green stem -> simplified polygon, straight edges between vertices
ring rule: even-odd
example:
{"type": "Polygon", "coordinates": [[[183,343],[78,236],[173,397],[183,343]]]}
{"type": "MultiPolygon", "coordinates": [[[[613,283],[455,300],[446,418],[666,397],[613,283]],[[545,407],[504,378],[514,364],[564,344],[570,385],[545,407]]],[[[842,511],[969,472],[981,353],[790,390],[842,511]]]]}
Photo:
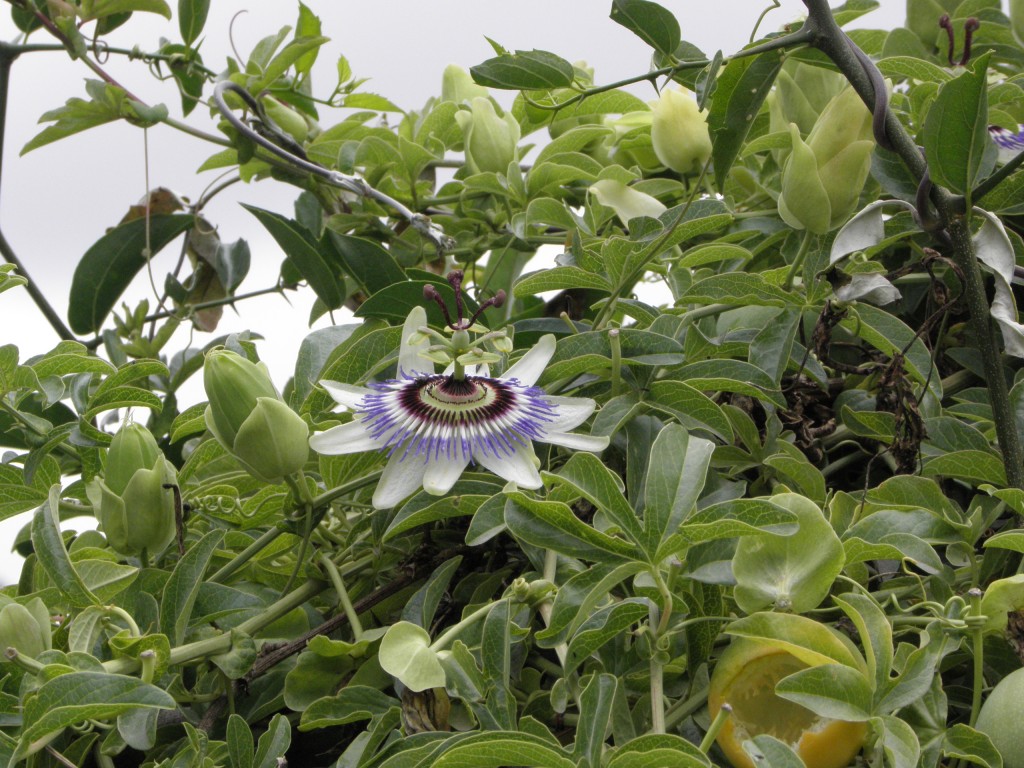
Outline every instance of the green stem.
{"type": "Polygon", "coordinates": [[[804,262],[811,241],[814,236],[810,231],[805,231],[802,238],[799,248],[785,280],[785,288],[787,291],[791,290],[797,275],[804,262]]]}
{"type": "Polygon", "coordinates": [[[285,532],[282,528],[274,527],[264,533],[230,561],[213,574],[207,581],[215,583],[223,583],[247,563],[251,559],[285,532]]]}
{"type": "MultiPolygon", "coordinates": [[[[285,615],[314,597],[326,588],[327,583],[314,579],[310,579],[294,591],[274,603],[259,614],[238,625],[237,631],[248,635],[252,635],[285,615]]],[[[186,664],[206,657],[228,651],[231,646],[230,632],[208,638],[171,649],[168,664],[173,665],[186,664]]],[[[129,658],[118,658],[103,663],[105,671],[116,674],[129,674],[139,669],[138,660],[129,658]]]]}
{"type": "Polygon", "coordinates": [[[732,707],[728,703],[724,703],[712,722],[699,747],[700,751],[706,754],[710,749],[719,732],[732,711],[732,707]]]}
{"type": "Polygon", "coordinates": [[[339,602],[351,625],[355,641],[359,641],[363,633],[363,628],[346,589],[341,575],[337,567],[332,560],[323,553],[319,554],[319,559],[338,595],[339,602]]]}
{"type": "Polygon", "coordinates": [[[383,470],[378,470],[362,477],[344,484],[321,494],[314,498],[312,502],[315,509],[319,509],[332,502],[336,499],[347,494],[376,483],[381,476],[383,470]]]}
{"type": "Polygon", "coordinates": [[[134,619],[127,611],[117,606],[110,605],[105,607],[108,615],[118,617],[126,623],[131,637],[136,638],[141,637],[141,631],[134,619]]]}
{"type": "Polygon", "coordinates": [[[705,686],[685,700],[681,700],[669,707],[666,713],[666,728],[673,729],[694,713],[701,709],[706,703],[708,696],[708,686],[705,686]]]}
{"type": "Polygon", "coordinates": [[[450,627],[443,633],[430,645],[430,649],[436,652],[442,650],[458,636],[462,631],[485,617],[498,602],[491,602],[482,606],[457,623],[450,627]]]}
{"type": "Polygon", "coordinates": [[[988,391],[999,447],[1002,453],[1008,487],[1024,488],[1024,452],[1013,409],[1009,399],[1009,392],[1000,352],[991,320],[989,303],[970,231],[968,220],[957,215],[950,220],[947,228],[953,247],[953,259],[963,272],[965,297],[969,310],[972,329],[976,337],[977,348],[981,352],[988,391]]]}
{"type": "Polygon", "coordinates": [[[971,607],[969,624],[972,645],[973,665],[973,680],[972,701],[968,724],[974,728],[980,711],[982,695],[985,683],[984,676],[984,624],[981,606],[983,592],[975,587],[968,592],[971,607]]]}
{"type": "Polygon", "coordinates": [[[621,389],[621,371],[622,363],[620,333],[618,328],[612,328],[608,332],[612,363],[611,376],[612,397],[619,396],[621,389]]]}

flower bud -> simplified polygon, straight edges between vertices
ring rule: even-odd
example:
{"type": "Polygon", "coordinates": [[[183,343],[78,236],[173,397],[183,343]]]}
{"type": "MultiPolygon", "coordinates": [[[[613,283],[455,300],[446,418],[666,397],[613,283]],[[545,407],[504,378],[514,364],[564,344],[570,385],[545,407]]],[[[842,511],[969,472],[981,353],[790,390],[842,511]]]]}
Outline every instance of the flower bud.
{"type": "Polygon", "coordinates": [[[5,604],[0,609],[0,653],[8,647],[16,648],[21,654],[34,658],[51,648],[51,626],[49,609],[37,596],[24,605],[12,601],[5,604]]]}
{"type": "Polygon", "coordinates": [[[1024,0],[1009,0],[1009,15],[1011,23],[1011,28],[1018,41],[1024,43],[1024,0]]]}
{"type": "Polygon", "coordinates": [[[499,118],[493,104],[489,98],[477,97],[472,99],[470,110],[460,110],[455,117],[463,133],[467,166],[472,173],[489,172],[506,173],[510,163],[518,160],[518,144],[520,137],[520,127],[511,114],[506,112],[499,118]]]}
{"type": "Polygon", "coordinates": [[[699,110],[696,101],[684,90],[672,88],[663,90],[659,99],[652,106],[652,118],[651,135],[654,151],[662,164],[680,174],[698,174],[711,155],[712,145],[706,120],[707,112],[699,110]]]}
{"type": "Polygon", "coordinates": [[[129,423],[123,426],[114,437],[109,448],[103,478],[93,480],[87,487],[87,492],[93,504],[100,527],[111,547],[122,554],[135,555],[145,550],[153,555],[160,552],[173,540],[175,533],[175,515],[173,491],[166,486],[176,483],[176,470],[160,451],[152,434],[140,424],[129,423]]]}
{"type": "Polygon", "coordinates": [[[205,413],[207,427],[219,442],[254,476],[266,482],[279,482],[284,477],[300,470],[308,459],[308,428],[304,421],[281,400],[264,365],[251,362],[237,354],[224,349],[217,349],[207,354],[204,371],[204,385],[210,403],[205,413]]]}
{"type": "Polygon", "coordinates": [[[871,114],[851,86],[831,100],[816,122],[806,142],[802,139],[795,123],[790,125],[792,151],[783,169],[781,194],[778,201],[779,214],[788,224],[797,229],[805,229],[817,234],[824,234],[844,223],[854,211],[870,169],[871,155],[874,145],[871,130],[871,114]]]}
{"type": "Polygon", "coordinates": [[[842,91],[847,81],[839,74],[789,58],[777,76],[775,89],[769,102],[770,110],[770,132],[787,131],[789,123],[796,123],[802,135],[807,135],[812,129],[818,117],[834,96],[842,91]]]}
{"type": "Polygon", "coordinates": [[[309,127],[304,117],[297,111],[274,97],[265,97],[261,102],[264,112],[280,130],[287,134],[299,144],[303,144],[308,137],[309,127]]]}
{"type": "Polygon", "coordinates": [[[476,84],[467,70],[457,64],[449,64],[444,71],[442,81],[441,100],[459,103],[468,102],[478,97],[487,98],[489,93],[486,87],[476,84]]]}
{"type": "Polygon", "coordinates": [[[651,139],[651,127],[654,114],[649,110],[639,110],[626,113],[615,119],[606,117],[604,121],[606,125],[614,130],[614,135],[608,140],[609,160],[625,167],[635,166],[648,171],[661,169],[662,165],[654,151],[651,139]]]}

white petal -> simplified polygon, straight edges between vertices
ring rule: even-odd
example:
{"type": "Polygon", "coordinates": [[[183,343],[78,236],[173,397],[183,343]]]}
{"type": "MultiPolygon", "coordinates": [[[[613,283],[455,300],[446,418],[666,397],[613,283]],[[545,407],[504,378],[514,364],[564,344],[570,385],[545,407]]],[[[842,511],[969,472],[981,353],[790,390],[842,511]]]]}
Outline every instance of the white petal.
{"type": "Polygon", "coordinates": [[[387,509],[393,507],[418,489],[422,484],[427,462],[425,455],[416,456],[411,452],[403,458],[403,450],[399,447],[391,457],[382,474],[372,499],[373,506],[378,509],[387,509]]]}
{"type": "Polygon", "coordinates": [[[338,455],[362,452],[382,448],[382,444],[371,436],[361,421],[357,420],[327,430],[312,436],[309,441],[310,447],[319,453],[325,455],[338,455]]]}
{"type": "Polygon", "coordinates": [[[535,454],[532,447],[516,444],[515,451],[512,455],[503,454],[496,456],[491,452],[486,453],[474,451],[473,457],[476,462],[492,472],[506,480],[515,482],[518,487],[529,489],[536,489],[543,485],[535,463],[535,454]]]}
{"type": "Polygon", "coordinates": [[[543,438],[543,442],[573,449],[598,453],[604,450],[609,444],[609,436],[595,436],[572,433],[549,433],[543,438]]]}
{"type": "Polygon", "coordinates": [[[551,333],[542,337],[536,345],[532,348],[499,378],[503,380],[517,379],[522,386],[533,386],[540,377],[555,351],[556,345],[555,338],[551,333]]]}
{"type": "Polygon", "coordinates": [[[427,325],[427,316],[423,306],[415,306],[410,312],[405,321],[403,328],[399,350],[399,375],[411,376],[415,373],[433,374],[434,366],[432,362],[425,358],[420,356],[420,352],[425,351],[431,342],[425,338],[419,343],[414,345],[408,343],[408,339],[422,327],[427,325]]]}
{"type": "Polygon", "coordinates": [[[546,398],[555,408],[555,414],[552,420],[543,422],[543,430],[549,433],[568,432],[581,424],[594,412],[596,405],[594,399],[569,397],[550,396],[546,398]]]}
{"type": "Polygon", "coordinates": [[[337,403],[350,409],[355,409],[360,403],[362,398],[373,393],[370,389],[328,380],[322,380],[319,383],[337,403]]]}
{"type": "Polygon", "coordinates": [[[469,456],[462,457],[461,450],[456,450],[451,457],[443,454],[431,459],[428,464],[423,479],[423,487],[426,492],[438,496],[446,494],[459,478],[469,462],[469,456]]]}

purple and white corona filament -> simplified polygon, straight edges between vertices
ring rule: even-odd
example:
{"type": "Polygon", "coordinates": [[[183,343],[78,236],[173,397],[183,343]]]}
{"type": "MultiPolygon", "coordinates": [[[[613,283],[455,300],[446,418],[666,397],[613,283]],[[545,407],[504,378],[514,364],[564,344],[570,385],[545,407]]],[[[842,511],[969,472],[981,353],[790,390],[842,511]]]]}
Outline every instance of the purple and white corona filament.
{"type": "Polygon", "coordinates": [[[311,437],[310,446],[320,454],[345,454],[379,450],[390,456],[373,497],[374,508],[390,508],[420,488],[438,496],[448,492],[471,461],[522,488],[539,488],[542,484],[533,447],[534,440],[595,453],[606,448],[609,438],[570,433],[591,415],[596,407],[592,399],[551,396],[535,385],[555,350],[554,336],[545,336],[501,376],[494,378],[469,369],[461,379],[447,373],[420,372],[426,362],[407,340],[418,323],[407,321],[399,361],[400,378],[361,387],[328,381],[319,382],[334,400],[354,413],[354,420],[311,437]]]}
{"type": "Polygon", "coordinates": [[[1000,158],[1000,162],[1007,162],[1020,152],[1024,151],[1024,126],[1018,126],[1018,130],[1015,132],[1009,129],[993,125],[988,127],[990,135],[999,150],[1000,158]]]}

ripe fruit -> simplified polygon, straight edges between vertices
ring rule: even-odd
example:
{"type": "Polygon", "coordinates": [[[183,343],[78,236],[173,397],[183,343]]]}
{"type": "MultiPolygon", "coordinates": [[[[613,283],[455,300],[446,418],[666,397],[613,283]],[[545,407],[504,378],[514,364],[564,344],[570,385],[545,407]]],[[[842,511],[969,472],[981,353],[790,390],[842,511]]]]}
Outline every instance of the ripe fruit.
{"type": "Polygon", "coordinates": [[[734,640],[716,665],[710,684],[709,707],[711,717],[715,718],[724,703],[729,703],[733,710],[717,736],[718,745],[735,768],[754,768],[754,762],[743,748],[743,742],[757,735],[768,734],[788,744],[802,759],[808,768],[845,768],[862,747],[867,734],[866,724],[834,720],[821,717],[801,705],[779,697],[775,692],[775,685],[783,678],[808,667],[807,663],[777,647],[744,638],[734,640]]]}
{"type": "Polygon", "coordinates": [[[999,682],[991,692],[982,707],[975,728],[990,737],[994,745],[1002,756],[1004,768],[1024,768],[1024,732],[1021,728],[1021,724],[1024,720],[1024,668],[1015,671],[999,682]]]}

